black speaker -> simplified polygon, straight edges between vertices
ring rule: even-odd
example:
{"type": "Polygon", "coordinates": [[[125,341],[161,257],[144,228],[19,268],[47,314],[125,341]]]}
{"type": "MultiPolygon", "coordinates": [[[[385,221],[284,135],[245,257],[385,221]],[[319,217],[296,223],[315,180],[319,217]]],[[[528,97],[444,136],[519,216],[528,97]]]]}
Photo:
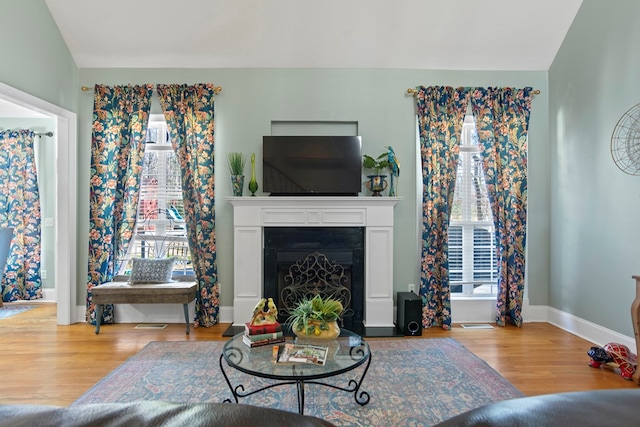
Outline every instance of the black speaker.
{"type": "Polygon", "coordinates": [[[397,320],[396,325],[405,336],[422,336],[422,324],[421,320],[422,316],[422,298],[418,295],[412,292],[397,292],[397,320]]]}

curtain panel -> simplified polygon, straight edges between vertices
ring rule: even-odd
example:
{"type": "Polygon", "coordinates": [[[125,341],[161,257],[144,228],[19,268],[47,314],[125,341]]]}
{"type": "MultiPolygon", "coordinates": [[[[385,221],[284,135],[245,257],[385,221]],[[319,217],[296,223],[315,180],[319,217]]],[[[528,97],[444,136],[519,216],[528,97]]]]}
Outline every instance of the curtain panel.
{"type": "Polygon", "coordinates": [[[422,326],[426,328],[439,325],[447,331],[451,326],[451,316],[448,250],[448,229],[455,187],[461,133],[469,97],[469,88],[435,87],[420,87],[416,95],[418,126],[422,167],[423,196],[421,270],[420,294],[423,300],[422,326]]]}
{"type": "Polygon", "coordinates": [[[198,284],[194,325],[209,327],[219,322],[219,289],[217,275],[215,232],[215,222],[214,137],[214,84],[168,85],[158,84],[157,88],[161,104],[171,137],[173,147],[179,159],[181,171],[182,187],[187,233],[192,261],[198,284]]]}
{"type": "Polygon", "coordinates": [[[501,88],[476,88],[471,97],[472,108],[482,150],[482,156],[488,193],[492,211],[498,252],[498,288],[496,322],[503,327],[507,322],[522,327],[522,307],[524,290],[527,207],[527,139],[532,97],[532,88],[528,87],[523,89],[501,88]]]}
{"type": "MultiPolygon", "coordinates": [[[[92,301],[92,287],[112,280],[118,268],[118,261],[124,259],[134,230],[136,218],[148,120],[153,89],[153,85],[119,86],[110,87],[97,84],[94,89],[94,105],[91,148],[89,242],[87,295],[86,302],[86,319],[89,324],[96,324],[95,307],[92,301]]],[[[103,308],[102,323],[113,323],[113,305],[107,305],[103,308]]]]}
{"type": "Polygon", "coordinates": [[[34,148],[34,132],[29,130],[0,131],[0,227],[12,227],[14,231],[4,272],[0,271],[2,296],[1,300],[5,302],[42,299],[41,266],[41,211],[34,148]]]}

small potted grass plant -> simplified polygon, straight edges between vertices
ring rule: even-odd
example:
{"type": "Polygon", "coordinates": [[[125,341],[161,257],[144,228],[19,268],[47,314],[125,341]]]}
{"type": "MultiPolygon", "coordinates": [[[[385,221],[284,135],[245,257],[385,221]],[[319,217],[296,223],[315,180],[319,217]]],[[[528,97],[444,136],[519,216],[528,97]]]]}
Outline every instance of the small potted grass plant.
{"type": "Polygon", "coordinates": [[[231,177],[232,188],[233,196],[242,196],[243,189],[244,183],[244,171],[246,160],[245,154],[238,152],[229,152],[227,158],[228,165],[231,177]]]}

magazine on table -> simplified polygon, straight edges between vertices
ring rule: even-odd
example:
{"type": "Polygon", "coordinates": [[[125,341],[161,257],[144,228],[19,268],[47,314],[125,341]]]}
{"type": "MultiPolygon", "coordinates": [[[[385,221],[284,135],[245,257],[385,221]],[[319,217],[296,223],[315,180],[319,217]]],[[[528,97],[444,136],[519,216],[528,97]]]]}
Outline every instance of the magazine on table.
{"type": "Polygon", "coordinates": [[[325,364],[328,352],[328,347],[309,344],[299,344],[287,343],[281,347],[278,359],[278,363],[308,363],[321,365],[325,364]]]}

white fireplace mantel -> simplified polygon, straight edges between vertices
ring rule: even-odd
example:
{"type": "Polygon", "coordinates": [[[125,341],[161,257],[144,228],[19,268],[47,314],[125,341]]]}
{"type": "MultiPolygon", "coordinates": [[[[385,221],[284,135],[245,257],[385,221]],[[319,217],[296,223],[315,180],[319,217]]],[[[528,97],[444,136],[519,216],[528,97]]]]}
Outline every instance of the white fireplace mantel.
{"type": "Polygon", "coordinates": [[[366,327],[393,327],[393,240],[394,206],[402,198],[396,197],[299,197],[275,196],[273,197],[226,197],[233,207],[234,229],[234,302],[233,313],[234,325],[239,326],[250,320],[254,307],[263,296],[263,227],[365,227],[365,293],[364,322],[366,327]]]}

